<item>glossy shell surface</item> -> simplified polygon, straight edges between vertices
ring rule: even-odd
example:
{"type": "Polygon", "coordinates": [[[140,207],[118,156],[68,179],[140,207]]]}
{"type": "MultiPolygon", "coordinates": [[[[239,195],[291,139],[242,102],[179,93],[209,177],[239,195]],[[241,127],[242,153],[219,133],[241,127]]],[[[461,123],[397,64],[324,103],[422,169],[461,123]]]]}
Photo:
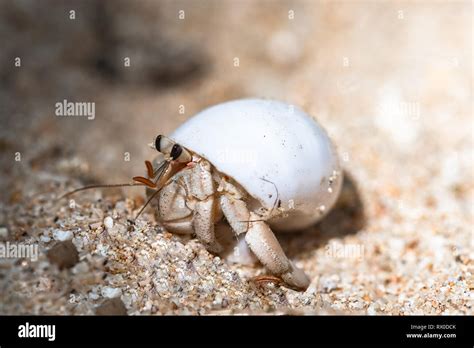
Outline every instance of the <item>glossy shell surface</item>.
{"type": "Polygon", "coordinates": [[[233,178],[253,197],[264,207],[277,213],[273,208],[281,199],[281,207],[286,213],[284,217],[269,219],[271,226],[280,230],[296,230],[307,227],[322,218],[330,209],[338,197],[342,181],[342,173],[335,148],[325,131],[313,118],[297,107],[280,101],[256,99],[241,99],[212,106],[200,112],[176,129],[170,136],[173,140],[210,161],[217,170],[233,178]]]}

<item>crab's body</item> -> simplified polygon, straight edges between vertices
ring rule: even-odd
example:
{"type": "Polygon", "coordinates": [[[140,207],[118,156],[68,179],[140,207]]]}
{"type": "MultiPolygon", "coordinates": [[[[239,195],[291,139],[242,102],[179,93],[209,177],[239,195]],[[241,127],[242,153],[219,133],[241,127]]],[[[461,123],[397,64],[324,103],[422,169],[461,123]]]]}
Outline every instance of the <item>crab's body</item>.
{"type": "MultiPolygon", "coordinates": [[[[154,146],[160,154],[153,164],[147,163],[148,178],[135,176],[135,180],[148,186],[150,197],[147,203],[153,201],[157,208],[157,214],[164,227],[171,232],[183,234],[194,234],[210,252],[219,253],[223,247],[217,237],[217,224],[225,219],[235,235],[243,237],[250,250],[269,271],[283,280],[286,284],[299,289],[306,289],[310,282],[309,278],[287,258],[271,229],[291,231],[302,229],[316,222],[324,216],[334,204],[340,191],[342,177],[335,148],[323,128],[302,110],[281,102],[255,99],[245,99],[219,104],[201,112],[182,125],[168,137],[160,135],[156,138],[154,146]]],[[[236,250],[242,249],[242,242],[236,250]]]]}
{"type": "MultiPolygon", "coordinates": [[[[309,280],[303,271],[295,266],[286,256],[270,228],[264,220],[270,212],[256,204],[255,199],[246,193],[244,189],[227,176],[221,173],[206,160],[193,154],[193,165],[179,172],[165,185],[158,195],[157,203],[157,214],[164,227],[172,233],[185,234],[194,234],[209,251],[216,253],[222,252],[222,247],[218,241],[215,226],[224,217],[236,235],[245,234],[245,240],[253,253],[272,273],[279,276],[290,286],[304,290],[309,284],[309,280]]],[[[161,160],[155,160],[155,167],[159,166],[161,160]]]]}

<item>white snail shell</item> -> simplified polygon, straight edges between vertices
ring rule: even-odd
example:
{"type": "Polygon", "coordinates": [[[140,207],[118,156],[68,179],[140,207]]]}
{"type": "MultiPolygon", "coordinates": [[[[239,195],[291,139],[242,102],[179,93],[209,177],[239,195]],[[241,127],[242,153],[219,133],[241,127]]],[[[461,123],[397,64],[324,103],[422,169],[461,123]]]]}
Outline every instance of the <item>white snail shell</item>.
{"type": "Polygon", "coordinates": [[[298,230],[313,224],[323,217],[333,206],[340,192],[342,180],[342,174],[336,150],[324,129],[311,117],[295,106],[280,101],[256,99],[241,99],[216,105],[202,111],[183,124],[169,136],[173,140],[206,159],[219,171],[231,177],[265,208],[272,213],[267,222],[276,230],[298,230]],[[273,209],[280,199],[281,209],[273,209]],[[281,215],[282,210],[286,213],[281,215]]]}

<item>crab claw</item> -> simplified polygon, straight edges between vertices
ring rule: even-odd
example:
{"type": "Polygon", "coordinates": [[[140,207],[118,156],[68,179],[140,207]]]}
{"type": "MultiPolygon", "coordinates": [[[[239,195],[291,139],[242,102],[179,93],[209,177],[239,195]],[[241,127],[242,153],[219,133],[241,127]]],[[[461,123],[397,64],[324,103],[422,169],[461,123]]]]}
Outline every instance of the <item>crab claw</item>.
{"type": "Polygon", "coordinates": [[[290,266],[290,270],[286,273],[282,274],[281,277],[287,284],[298,289],[305,290],[307,289],[310,283],[310,280],[303,270],[295,266],[292,262],[293,261],[289,261],[290,266]]]}

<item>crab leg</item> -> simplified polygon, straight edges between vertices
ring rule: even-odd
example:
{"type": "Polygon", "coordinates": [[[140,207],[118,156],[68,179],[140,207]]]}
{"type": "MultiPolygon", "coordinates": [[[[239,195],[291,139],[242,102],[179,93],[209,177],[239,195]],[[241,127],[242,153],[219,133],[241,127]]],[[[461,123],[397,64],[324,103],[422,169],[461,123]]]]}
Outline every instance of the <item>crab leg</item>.
{"type": "Polygon", "coordinates": [[[310,280],[303,271],[295,266],[286,256],[274,234],[268,225],[262,220],[260,216],[248,210],[246,204],[236,192],[238,191],[230,182],[224,183],[226,193],[220,196],[219,202],[224,215],[235,233],[240,234],[245,232],[245,239],[251,250],[263,265],[273,274],[282,278],[289,286],[300,289],[305,289],[309,286],[310,280]]]}
{"type": "MultiPolygon", "coordinates": [[[[262,221],[252,221],[248,230],[245,238],[250,248],[264,266],[265,266],[275,275],[279,276],[289,285],[296,288],[305,290],[309,286],[310,281],[304,271],[296,267],[286,256],[274,234],[266,223],[262,221]]],[[[259,216],[250,212],[251,220],[258,220],[259,216]]]]}
{"type": "Polygon", "coordinates": [[[212,177],[210,164],[205,161],[201,161],[192,168],[193,174],[190,179],[190,193],[196,200],[194,210],[194,214],[192,222],[193,228],[199,240],[205,245],[207,250],[218,254],[222,249],[222,247],[217,240],[215,234],[214,225],[216,221],[216,211],[215,207],[216,201],[214,195],[214,183],[212,177]]]}

